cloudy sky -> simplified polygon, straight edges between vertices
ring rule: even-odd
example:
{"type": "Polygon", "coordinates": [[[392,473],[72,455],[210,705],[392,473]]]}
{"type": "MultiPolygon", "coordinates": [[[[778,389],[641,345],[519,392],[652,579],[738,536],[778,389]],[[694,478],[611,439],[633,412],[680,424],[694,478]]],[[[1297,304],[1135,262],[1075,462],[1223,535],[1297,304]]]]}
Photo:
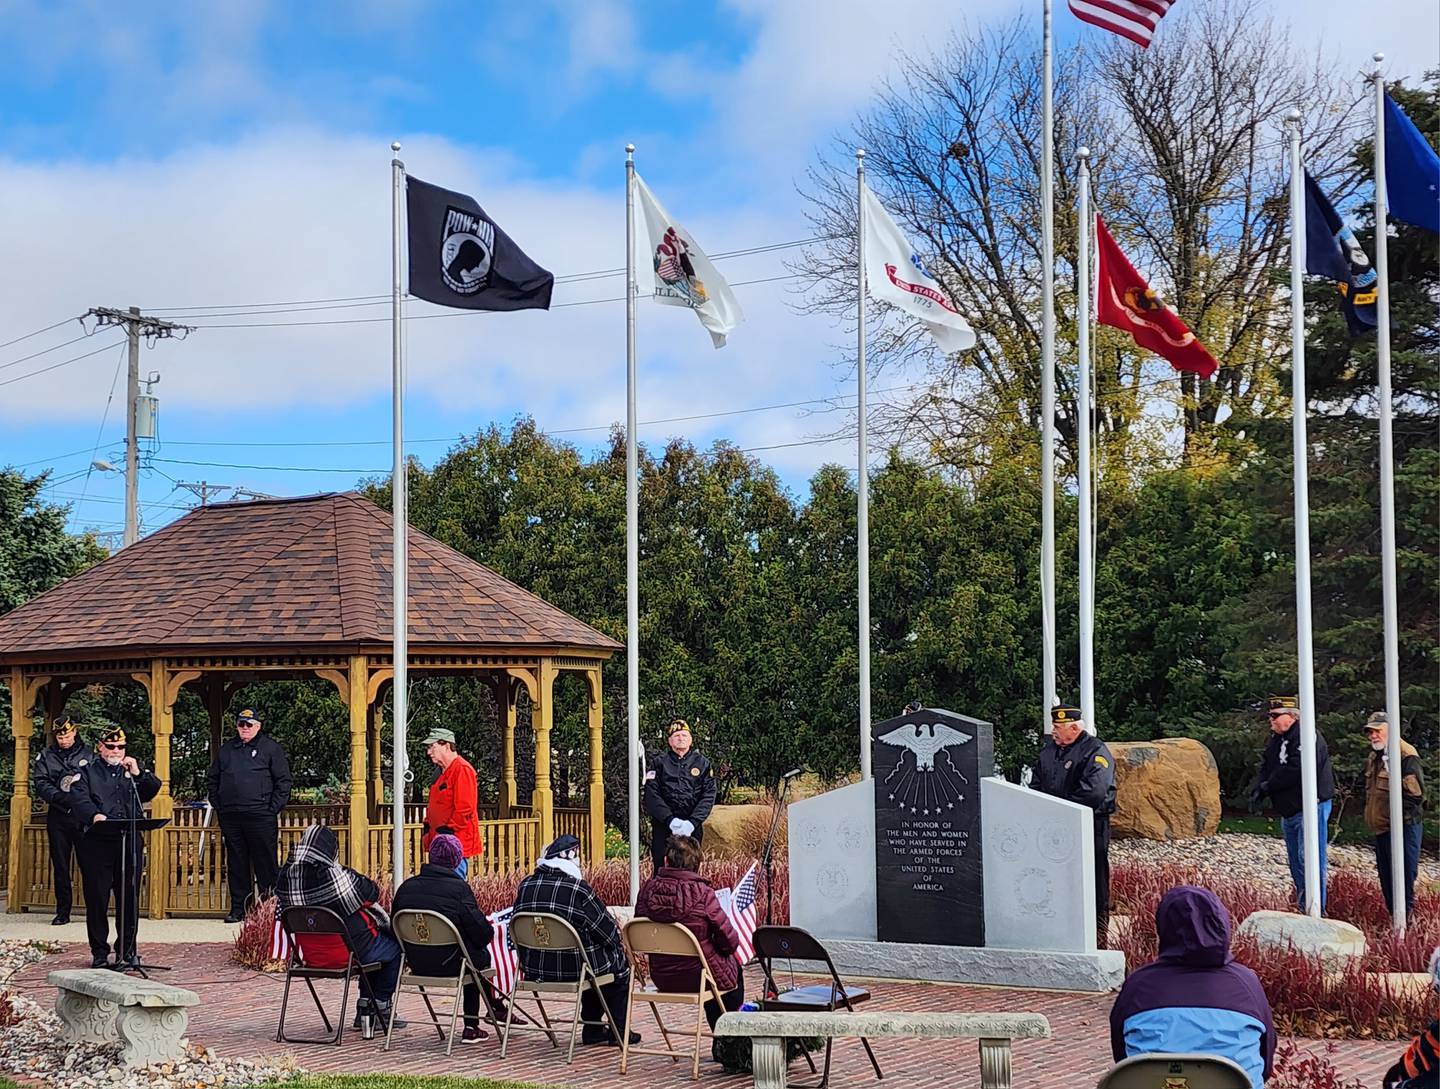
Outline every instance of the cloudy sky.
{"type": "MultiPolygon", "coordinates": [[[[623,144],[636,143],[638,171],[712,255],[800,241],[808,235],[797,181],[894,67],[897,54],[938,48],[949,35],[1040,2],[935,0],[922,19],[895,19],[895,6],[846,0],[721,0],[676,6],[599,0],[502,5],[386,0],[298,4],[245,0],[192,4],[72,2],[0,2],[0,209],[5,255],[0,276],[0,463],[55,471],[50,497],[75,504],[71,524],[111,531],[121,526],[123,485],[117,474],[84,473],[93,456],[120,461],[125,373],[115,331],[86,336],[73,319],[93,306],[134,307],[197,326],[195,333],[142,351],[142,374],[159,373],[160,443],[141,481],[146,529],[165,524],[194,500],[178,483],[205,481],[279,495],[343,488],[390,465],[390,140],[415,176],[470,193],[558,280],[552,312],[480,316],[409,307],[407,432],[414,453],[430,464],[462,434],[524,414],[584,447],[624,415],[623,144]]],[[[854,462],[848,441],[823,439],[841,427],[854,376],[844,369],[849,333],[839,322],[797,315],[785,264],[791,248],[721,259],[749,318],[719,353],[689,313],[647,305],[639,315],[642,438],[732,439],[776,467],[797,492],[824,461],[854,462]]],[[[1392,74],[1411,77],[1439,64],[1440,18],[1433,0],[1394,0],[1365,9],[1362,40],[1353,5],[1335,0],[1261,0],[1260,8],[1293,25],[1297,45],[1325,50],[1353,72],[1383,48],[1392,74]]],[[[1057,3],[1060,47],[1085,33],[1057,3]]]]}

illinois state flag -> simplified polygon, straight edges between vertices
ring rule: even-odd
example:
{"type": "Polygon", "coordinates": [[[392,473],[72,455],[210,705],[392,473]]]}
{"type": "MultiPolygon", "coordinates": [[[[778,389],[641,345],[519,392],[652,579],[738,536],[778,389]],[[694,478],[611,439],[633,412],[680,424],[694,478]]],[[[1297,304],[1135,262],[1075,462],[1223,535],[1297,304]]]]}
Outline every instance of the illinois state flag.
{"type": "Polygon", "coordinates": [[[1216,361],[1180,318],[1161,301],[1131,264],[1109,234],[1101,218],[1096,215],[1097,257],[1096,321],[1128,332],[1138,345],[1167,360],[1176,370],[1192,372],[1209,379],[1219,367],[1216,361]]]}
{"type": "Polygon", "coordinates": [[[407,228],[410,294],[425,301],[454,308],[493,311],[550,308],[554,276],[531,260],[470,196],[407,177],[407,228]]]}
{"type": "Polygon", "coordinates": [[[689,233],[671,218],[637,173],[634,178],[637,212],[634,222],[637,282],[642,275],[641,269],[648,266],[653,273],[653,297],[662,304],[692,309],[710,334],[715,348],[723,347],[730,332],[744,320],[743,312],[731,289],[689,233]]]}
{"type": "Polygon", "coordinates": [[[862,196],[861,217],[865,249],[865,277],[870,294],[923,321],[940,347],[947,353],[964,351],[974,347],[976,336],[943,288],[929,273],[916,250],[869,188],[865,185],[862,196]]]}

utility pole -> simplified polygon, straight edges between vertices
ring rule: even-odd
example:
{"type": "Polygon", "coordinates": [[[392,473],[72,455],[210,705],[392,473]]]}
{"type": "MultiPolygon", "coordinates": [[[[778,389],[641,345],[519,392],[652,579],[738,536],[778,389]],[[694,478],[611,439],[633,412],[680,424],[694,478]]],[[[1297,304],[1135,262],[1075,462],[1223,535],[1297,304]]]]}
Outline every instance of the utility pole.
{"type": "Polygon", "coordinates": [[[199,482],[177,482],[177,487],[186,489],[193,493],[200,501],[199,505],[204,508],[210,500],[215,498],[222,492],[228,491],[236,492],[240,489],[227,485],[212,485],[203,480],[199,482]]]}
{"type": "Polygon", "coordinates": [[[182,338],[195,328],[144,315],[137,306],[123,311],[116,308],[101,307],[91,309],[86,316],[96,318],[97,327],[116,326],[125,328],[128,346],[126,462],[125,475],[125,527],[122,548],[137,542],[139,533],[138,510],[138,443],[136,431],[136,414],[139,395],[139,341],[142,333],[151,341],[178,336],[182,338]]]}

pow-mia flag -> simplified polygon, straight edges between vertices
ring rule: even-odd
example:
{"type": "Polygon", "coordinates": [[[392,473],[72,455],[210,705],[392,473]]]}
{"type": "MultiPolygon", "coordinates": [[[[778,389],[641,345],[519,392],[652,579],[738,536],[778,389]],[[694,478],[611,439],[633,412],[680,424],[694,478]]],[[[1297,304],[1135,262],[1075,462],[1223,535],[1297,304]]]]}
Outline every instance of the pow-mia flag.
{"type": "Polygon", "coordinates": [[[550,308],[554,276],[533,262],[472,198],[407,176],[407,204],[410,295],[443,306],[476,310],[501,311],[550,308]]]}

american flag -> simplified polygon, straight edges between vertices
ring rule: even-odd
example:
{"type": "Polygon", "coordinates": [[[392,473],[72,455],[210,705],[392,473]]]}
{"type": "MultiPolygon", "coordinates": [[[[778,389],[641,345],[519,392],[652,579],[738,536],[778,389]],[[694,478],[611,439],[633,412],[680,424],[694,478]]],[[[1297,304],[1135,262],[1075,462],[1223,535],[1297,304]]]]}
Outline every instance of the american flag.
{"type": "Polygon", "coordinates": [[[508,939],[508,927],[514,908],[507,908],[486,917],[493,929],[493,936],[489,949],[492,967],[495,971],[494,986],[497,992],[502,995],[510,994],[519,975],[519,962],[517,953],[510,945],[508,939]]]}
{"type": "Polygon", "coordinates": [[[1144,48],[1150,43],[1160,20],[1174,4],[1175,0],[1069,0],[1069,8],[1077,18],[1126,38],[1144,48]]]}
{"type": "Polygon", "coordinates": [[[273,924],[271,948],[271,959],[278,961],[287,959],[289,950],[288,937],[278,915],[273,924]]]}
{"type": "Polygon", "coordinates": [[[752,941],[757,925],[756,903],[758,895],[758,884],[757,863],[752,864],[733,889],[717,892],[717,898],[739,937],[739,945],[734,956],[741,965],[747,964],[753,957],[754,953],[752,941]]]}

